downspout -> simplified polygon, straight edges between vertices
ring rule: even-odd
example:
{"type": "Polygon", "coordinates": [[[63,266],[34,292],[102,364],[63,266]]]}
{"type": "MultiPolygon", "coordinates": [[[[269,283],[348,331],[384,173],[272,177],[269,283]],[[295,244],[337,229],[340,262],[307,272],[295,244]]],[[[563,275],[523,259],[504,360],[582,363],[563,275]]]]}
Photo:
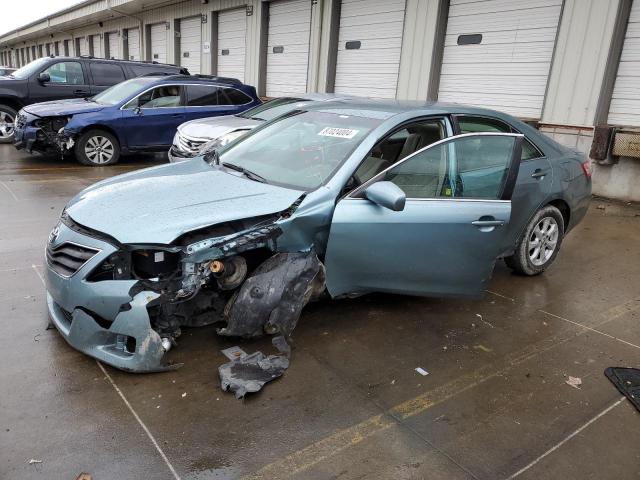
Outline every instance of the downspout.
{"type": "Polygon", "coordinates": [[[110,6],[110,0],[106,0],[107,6],[107,10],[121,16],[130,18],[135,20],[138,22],[139,32],[139,36],[141,40],[140,51],[142,52],[146,52],[146,36],[144,30],[144,23],[142,19],[138,17],[131,15],[125,13],[117,10],[110,6]]]}

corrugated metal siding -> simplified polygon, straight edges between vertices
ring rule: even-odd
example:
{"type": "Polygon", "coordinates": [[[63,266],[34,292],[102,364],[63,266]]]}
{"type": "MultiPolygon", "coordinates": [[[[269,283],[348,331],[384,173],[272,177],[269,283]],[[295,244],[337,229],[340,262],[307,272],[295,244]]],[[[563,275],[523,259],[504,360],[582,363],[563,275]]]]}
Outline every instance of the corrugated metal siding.
{"type": "Polygon", "coordinates": [[[616,19],[618,0],[604,2],[600,0],[565,0],[552,68],[549,80],[542,118],[544,123],[583,126],[592,126],[598,105],[598,96],[604,79],[607,60],[616,19]]]}
{"type": "Polygon", "coordinates": [[[140,49],[141,49],[140,42],[140,33],[139,28],[129,28],[127,31],[127,36],[128,60],[141,60],[140,49]]]}
{"type": "Polygon", "coordinates": [[[405,0],[343,0],[341,8],[335,83],[335,92],[379,98],[395,98],[396,94],[400,62],[405,14],[405,0]],[[358,49],[347,49],[347,42],[361,42],[358,49]]]}
{"type": "Polygon", "coordinates": [[[311,2],[307,0],[281,0],[272,2],[269,6],[268,39],[267,46],[266,96],[279,96],[306,91],[309,56],[309,49],[311,18],[311,2]]]}
{"type": "Polygon", "coordinates": [[[201,15],[180,20],[180,56],[180,65],[186,67],[192,75],[201,73],[201,32],[202,20],[201,15]]]}
{"type": "Polygon", "coordinates": [[[91,35],[92,55],[95,57],[104,57],[102,42],[101,36],[102,35],[99,34],[95,35],[91,35]]]}
{"type": "Polygon", "coordinates": [[[521,117],[540,118],[552,59],[557,29],[562,9],[562,0],[488,0],[472,2],[465,0],[452,0],[450,4],[438,100],[477,105],[504,111],[521,117]],[[482,34],[481,44],[457,45],[459,35],[482,34]]]}
{"type": "Polygon", "coordinates": [[[437,24],[441,0],[407,0],[398,81],[396,98],[407,100],[426,100],[429,94],[436,96],[436,92],[428,92],[429,80],[431,76],[432,60],[436,38],[437,24]]]}
{"type": "Polygon", "coordinates": [[[640,126],[640,1],[635,1],[632,6],[617,74],[608,117],[608,123],[612,124],[634,126],[640,126]]]}
{"type": "Polygon", "coordinates": [[[108,57],[117,59],[121,58],[119,44],[119,37],[117,32],[111,32],[106,34],[107,35],[108,53],[108,57]]]}
{"type": "Polygon", "coordinates": [[[161,63],[167,63],[167,33],[168,31],[165,23],[159,23],[157,24],[151,25],[150,30],[151,60],[161,63]]]}
{"type": "Polygon", "coordinates": [[[247,18],[245,8],[225,11],[218,13],[218,41],[217,52],[213,53],[217,55],[217,75],[222,76],[236,78],[244,82],[245,74],[246,48],[247,18]]]}

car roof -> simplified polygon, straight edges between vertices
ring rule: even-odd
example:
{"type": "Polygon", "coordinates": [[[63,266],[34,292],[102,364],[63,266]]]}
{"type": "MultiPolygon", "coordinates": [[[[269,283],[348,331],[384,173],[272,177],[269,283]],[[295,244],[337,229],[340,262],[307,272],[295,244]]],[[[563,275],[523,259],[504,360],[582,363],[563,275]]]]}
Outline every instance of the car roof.
{"type": "Polygon", "coordinates": [[[48,59],[71,59],[92,60],[104,62],[124,63],[126,64],[146,66],[173,67],[178,70],[184,68],[174,64],[164,63],[160,63],[155,61],[133,60],[111,59],[96,57],[89,55],[72,56],[58,55],[50,55],[39,58],[48,59]]]}
{"type": "Polygon", "coordinates": [[[438,114],[444,115],[453,114],[462,114],[484,116],[498,118],[509,123],[515,123],[522,124],[522,121],[506,113],[485,108],[453,103],[421,101],[388,100],[353,97],[338,100],[312,104],[307,108],[320,111],[336,112],[348,109],[354,115],[379,119],[387,119],[400,114],[415,112],[425,115],[438,114]]]}

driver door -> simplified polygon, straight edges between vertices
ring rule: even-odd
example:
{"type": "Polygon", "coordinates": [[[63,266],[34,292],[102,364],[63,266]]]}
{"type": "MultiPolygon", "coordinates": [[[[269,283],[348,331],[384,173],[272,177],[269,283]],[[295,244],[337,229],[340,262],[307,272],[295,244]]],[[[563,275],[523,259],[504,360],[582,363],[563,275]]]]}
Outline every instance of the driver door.
{"type": "Polygon", "coordinates": [[[511,213],[511,197],[518,171],[521,152],[522,135],[509,133],[480,133],[455,136],[435,143],[405,158],[371,179],[339,201],[334,212],[325,259],[328,292],[333,296],[374,292],[386,292],[430,296],[462,295],[475,296],[482,294],[491,276],[496,257],[500,254],[511,213]],[[392,182],[404,192],[407,201],[402,211],[393,211],[367,199],[366,187],[381,181],[392,182]]]}

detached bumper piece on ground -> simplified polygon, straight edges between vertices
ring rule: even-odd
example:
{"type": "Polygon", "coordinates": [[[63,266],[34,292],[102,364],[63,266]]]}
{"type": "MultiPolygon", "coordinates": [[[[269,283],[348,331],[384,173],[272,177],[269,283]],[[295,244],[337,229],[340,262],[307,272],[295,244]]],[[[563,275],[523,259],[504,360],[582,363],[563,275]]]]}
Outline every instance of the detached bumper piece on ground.
{"type": "Polygon", "coordinates": [[[279,351],[281,355],[273,355],[265,356],[261,351],[248,355],[241,351],[238,357],[219,367],[219,373],[221,381],[221,389],[234,392],[237,399],[241,399],[248,393],[258,392],[268,382],[280,377],[289,366],[290,348],[284,337],[279,336],[272,339],[272,343],[279,351]]]}
{"type": "Polygon", "coordinates": [[[629,401],[634,405],[636,409],[640,412],[640,369],[619,367],[609,367],[604,372],[607,377],[622,394],[626,396],[629,401]]]}

